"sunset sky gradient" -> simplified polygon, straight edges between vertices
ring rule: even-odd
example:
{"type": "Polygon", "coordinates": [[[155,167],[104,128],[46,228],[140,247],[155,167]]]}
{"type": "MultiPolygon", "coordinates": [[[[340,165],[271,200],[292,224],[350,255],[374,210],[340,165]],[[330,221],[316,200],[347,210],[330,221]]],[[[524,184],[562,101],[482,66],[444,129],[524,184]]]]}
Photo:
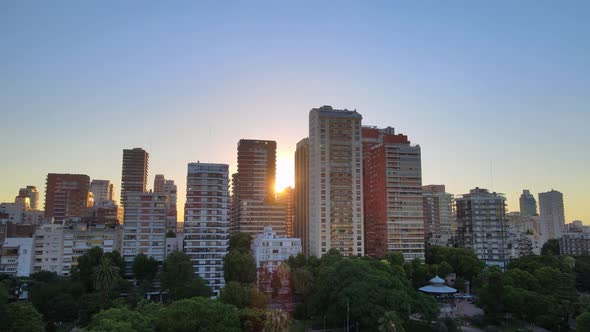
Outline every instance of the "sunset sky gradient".
{"type": "Polygon", "coordinates": [[[165,2],[127,1],[1,1],[0,6],[0,124],[0,201],[12,201],[21,186],[34,185],[44,192],[47,172],[87,173],[91,178],[113,180],[120,191],[122,149],[143,146],[150,154],[150,188],[156,172],[178,182],[180,211],[184,203],[187,163],[195,161],[228,163],[235,170],[237,141],[242,138],[272,139],[278,142],[278,181],[281,186],[292,184],[295,142],[307,136],[309,109],[323,105],[359,110],[366,125],[392,126],[422,147],[423,184],[446,184],[448,191],[459,195],[478,185],[507,194],[510,210],[518,209],[518,196],[525,187],[535,194],[553,189],[564,192],[567,222],[578,218],[590,224],[590,36],[590,1],[423,1],[417,2],[363,1],[181,1],[165,2]]]}

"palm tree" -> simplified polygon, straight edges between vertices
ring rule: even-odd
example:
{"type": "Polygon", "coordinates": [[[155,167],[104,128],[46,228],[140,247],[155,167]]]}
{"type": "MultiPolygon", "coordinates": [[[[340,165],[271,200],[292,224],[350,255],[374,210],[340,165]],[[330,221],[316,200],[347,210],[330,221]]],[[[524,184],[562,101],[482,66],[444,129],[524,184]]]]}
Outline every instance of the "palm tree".
{"type": "Polygon", "coordinates": [[[379,324],[378,328],[379,332],[405,332],[405,329],[403,327],[401,319],[397,316],[396,312],[392,311],[388,311],[379,319],[378,324],[379,324]]]}
{"type": "Polygon", "coordinates": [[[265,317],[264,332],[281,332],[288,331],[289,327],[290,327],[291,323],[288,313],[282,310],[267,310],[265,317]]]}
{"type": "Polygon", "coordinates": [[[108,293],[113,287],[115,283],[119,277],[119,267],[113,264],[110,259],[106,257],[102,257],[99,262],[99,264],[93,268],[94,286],[97,290],[101,291],[103,298],[103,305],[105,304],[107,299],[108,293]]]}

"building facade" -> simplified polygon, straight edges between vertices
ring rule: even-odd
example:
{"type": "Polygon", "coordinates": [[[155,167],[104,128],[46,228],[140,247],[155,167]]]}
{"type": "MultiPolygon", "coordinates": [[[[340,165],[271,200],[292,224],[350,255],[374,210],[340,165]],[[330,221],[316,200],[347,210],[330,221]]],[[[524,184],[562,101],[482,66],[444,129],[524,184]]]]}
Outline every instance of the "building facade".
{"type": "Polygon", "coordinates": [[[84,217],[88,215],[89,211],[90,199],[89,189],[90,183],[90,179],[87,175],[77,174],[60,174],[50,173],[47,177],[45,200],[45,217],[48,219],[53,218],[55,222],[60,222],[68,218],[84,217]]]}
{"type": "Polygon", "coordinates": [[[159,261],[163,261],[165,257],[166,221],[166,202],[167,198],[165,194],[159,193],[127,192],[127,206],[124,210],[124,225],[123,248],[122,254],[125,260],[128,264],[132,263],[136,255],[142,253],[159,261]]]}
{"type": "Polygon", "coordinates": [[[277,193],[277,203],[281,204],[285,206],[285,233],[286,237],[292,238],[294,233],[294,189],[291,187],[286,187],[282,191],[277,193]]]}
{"type": "Polygon", "coordinates": [[[295,160],[295,168],[294,210],[293,236],[301,239],[302,245],[302,252],[307,256],[309,253],[309,139],[305,138],[297,143],[294,160],[295,160]]]}
{"type": "Polygon", "coordinates": [[[452,194],[446,192],[444,185],[428,185],[423,187],[423,203],[424,225],[425,237],[426,243],[432,245],[447,246],[452,243],[453,233],[453,224],[455,223],[453,210],[454,204],[454,198],[452,194]]]}
{"type": "Polygon", "coordinates": [[[394,128],[389,127],[382,129],[371,127],[363,127],[362,132],[363,154],[363,170],[365,242],[366,254],[373,257],[383,257],[389,252],[401,252],[406,260],[419,259],[424,260],[424,224],[421,165],[421,151],[419,145],[411,145],[406,135],[395,134],[394,128]]]}
{"type": "Polygon", "coordinates": [[[312,109],[309,114],[309,248],[309,254],[318,257],[324,255],[331,249],[337,249],[345,256],[364,256],[363,195],[362,153],[361,140],[361,126],[362,116],[355,111],[333,109],[330,105],[312,109]]]}
{"type": "Polygon", "coordinates": [[[506,199],[502,195],[495,193],[490,193],[487,189],[475,188],[469,193],[455,199],[458,228],[457,245],[461,247],[473,250],[479,259],[483,260],[488,265],[498,266],[504,268],[508,262],[507,233],[507,224],[505,206],[506,199]]]}
{"type": "Polygon", "coordinates": [[[262,268],[269,272],[272,272],[291,256],[295,256],[302,252],[301,240],[297,238],[280,237],[273,231],[272,227],[265,227],[263,232],[255,237],[252,243],[252,250],[255,260],[257,269],[262,268]]]}
{"type": "Polygon", "coordinates": [[[184,250],[191,259],[195,272],[208,281],[211,288],[218,295],[225,284],[223,273],[223,259],[229,248],[229,194],[228,189],[229,181],[228,164],[190,163],[188,167],[187,180],[187,190],[185,208],[184,239],[184,250]]]}
{"type": "Polygon", "coordinates": [[[541,232],[544,242],[550,239],[560,239],[562,231],[561,233],[562,228],[565,224],[565,219],[563,198],[563,194],[558,191],[552,190],[548,192],[539,193],[540,222],[541,232]]]}
{"type": "Polygon", "coordinates": [[[90,192],[92,192],[94,199],[94,206],[97,207],[101,206],[105,204],[109,204],[110,202],[114,202],[115,197],[114,194],[115,191],[114,186],[109,180],[99,180],[93,179],[90,184],[90,192]]]}
{"type": "Polygon", "coordinates": [[[144,150],[140,148],[135,148],[131,149],[124,149],[123,152],[122,173],[121,190],[120,198],[122,207],[126,208],[127,199],[126,194],[129,192],[146,192],[147,188],[148,171],[149,161],[149,154],[144,150]]]}
{"type": "Polygon", "coordinates": [[[286,236],[286,205],[284,204],[270,201],[246,200],[240,200],[238,205],[239,213],[239,222],[238,231],[244,233],[250,234],[253,238],[264,232],[265,227],[269,226],[272,227],[279,236],[286,236]]]}
{"type": "Polygon", "coordinates": [[[526,217],[536,216],[537,214],[537,203],[534,197],[530,192],[529,190],[523,190],[519,200],[520,210],[520,212],[521,216],[526,217]]]}
{"type": "Polygon", "coordinates": [[[33,252],[33,238],[6,238],[0,248],[0,274],[5,274],[16,277],[26,277],[30,275],[32,270],[33,252]]]}
{"type": "Polygon", "coordinates": [[[19,189],[19,193],[18,197],[25,198],[29,198],[29,203],[31,211],[32,210],[40,210],[39,201],[39,193],[36,187],[37,186],[27,186],[24,188],[19,189]]]}

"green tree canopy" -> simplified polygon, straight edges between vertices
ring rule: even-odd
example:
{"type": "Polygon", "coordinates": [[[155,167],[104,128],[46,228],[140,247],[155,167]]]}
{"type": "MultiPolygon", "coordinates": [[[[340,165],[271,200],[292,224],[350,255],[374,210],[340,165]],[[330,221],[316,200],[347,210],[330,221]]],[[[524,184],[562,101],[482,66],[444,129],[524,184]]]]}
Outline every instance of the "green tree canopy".
{"type": "Polygon", "coordinates": [[[194,273],[194,269],[191,261],[188,255],[183,252],[176,251],[170,254],[163,263],[162,270],[160,277],[162,290],[167,291],[170,300],[175,300],[197,296],[211,296],[212,292],[206,281],[194,273]]]}
{"type": "Polygon", "coordinates": [[[14,302],[9,304],[6,309],[7,316],[2,319],[2,325],[8,326],[7,327],[6,331],[15,332],[41,332],[45,330],[45,325],[42,319],[42,315],[34,309],[30,302],[18,302],[14,302]]]}
{"type": "Polygon", "coordinates": [[[197,298],[186,299],[174,302],[160,310],[157,319],[156,325],[158,331],[165,332],[236,332],[240,331],[240,320],[238,311],[234,306],[225,304],[215,300],[197,297],[197,298]]]}
{"type": "Polygon", "coordinates": [[[244,253],[250,253],[251,251],[251,247],[252,237],[250,234],[238,232],[238,233],[233,234],[230,238],[229,245],[229,250],[232,251],[238,251],[244,253]]]}
{"type": "Polygon", "coordinates": [[[541,255],[546,256],[558,256],[560,253],[559,239],[549,239],[543,246],[541,250],[541,255]]]}
{"type": "Polygon", "coordinates": [[[159,264],[157,260],[142,253],[141,253],[135,257],[133,263],[132,268],[135,279],[139,281],[145,281],[151,283],[157,275],[158,269],[159,264]]]}
{"type": "Polygon", "coordinates": [[[96,314],[88,328],[88,331],[94,331],[98,332],[107,331],[113,331],[112,328],[117,327],[123,328],[126,331],[142,332],[144,331],[148,332],[153,330],[153,326],[152,324],[156,317],[148,317],[138,312],[125,307],[120,308],[111,308],[100,312],[96,314]]]}
{"type": "Polygon", "coordinates": [[[219,300],[224,303],[233,305],[239,308],[243,308],[247,307],[254,308],[265,308],[268,302],[267,296],[259,291],[254,285],[248,284],[241,284],[237,282],[229,282],[220,292],[219,300]]]}
{"type": "Polygon", "coordinates": [[[242,283],[252,283],[256,281],[256,265],[254,259],[250,253],[234,250],[226,254],[223,261],[223,269],[226,282],[236,281],[242,283]]]}
{"type": "Polygon", "coordinates": [[[576,330],[579,331],[590,331],[590,312],[585,312],[580,315],[576,317],[576,330]]]}

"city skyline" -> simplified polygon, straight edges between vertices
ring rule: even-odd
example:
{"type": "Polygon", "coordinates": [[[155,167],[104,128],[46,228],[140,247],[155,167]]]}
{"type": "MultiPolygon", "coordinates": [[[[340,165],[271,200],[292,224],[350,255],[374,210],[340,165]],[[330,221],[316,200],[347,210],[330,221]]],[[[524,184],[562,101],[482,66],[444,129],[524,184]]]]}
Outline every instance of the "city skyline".
{"type": "MultiPolygon", "coordinates": [[[[590,223],[587,165],[590,161],[590,137],[587,133],[590,76],[584,68],[590,68],[590,58],[575,56],[589,51],[584,4],[514,4],[506,16],[502,4],[470,4],[426,10],[418,5],[356,4],[336,8],[318,3],[312,10],[296,4],[278,6],[261,2],[250,5],[237,5],[233,9],[201,4],[161,8],[155,5],[139,9],[130,4],[95,5],[70,3],[67,8],[40,4],[33,9],[21,3],[2,4],[1,31],[16,31],[5,36],[6,50],[0,63],[0,98],[3,112],[0,150],[8,154],[0,167],[0,201],[12,202],[20,187],[36,185],[43,203],[47,173],[87,174],[91,179],[111,180],[120,191],[122,149],[141,147],[150,154],[149,187],[155,174],[164,174],[178,184],[178,192],[185,193],[187,163],[199,161],[230,164],[230,174],[236,171],[236,147],[239,139],[277,140],[277,185],[292,185],[295,145],[307,135],[308,110],[324,105],[358,110],[363,116],[363,125],[394,126],[397,132],[409,135],[422,149],[423,184],[445,184],[449,193],[462,194],[477,186],[507,194],[508,211],[518,211],[518,197],[524,188],[535,195],[554,189],[564,193],[566,222],[578,219],[590,223]],[[256,20],[261,7],[267,9],[266,20],[256,20]]],[[[181,193],[177,203],[183,207],[185,197],[181,193]]]]}

